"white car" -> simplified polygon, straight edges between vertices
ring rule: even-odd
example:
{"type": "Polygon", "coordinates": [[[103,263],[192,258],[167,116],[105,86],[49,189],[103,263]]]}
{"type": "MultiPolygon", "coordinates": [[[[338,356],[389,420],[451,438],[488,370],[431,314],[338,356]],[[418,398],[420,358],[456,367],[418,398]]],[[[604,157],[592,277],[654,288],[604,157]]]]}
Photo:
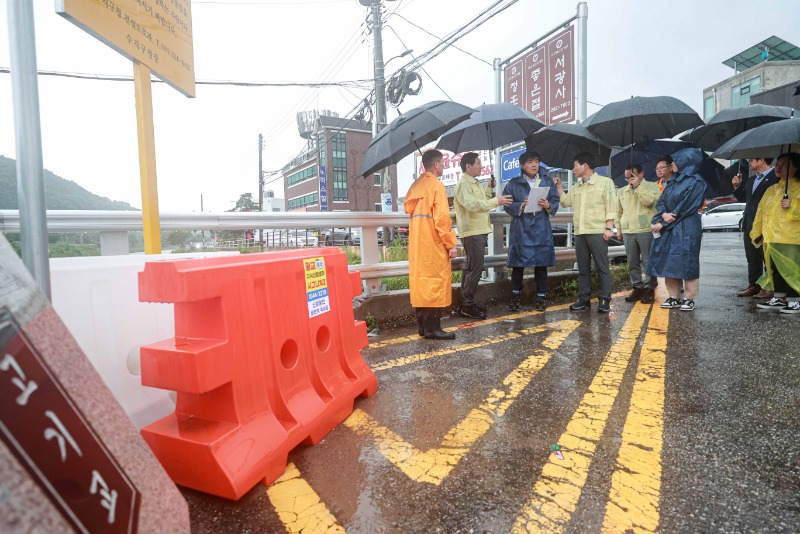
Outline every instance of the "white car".
{"type": "Polygon", "coordinates": [[[717,206],[707,211],[701,215],[702,227],[703,230],[725,229],[742,230],[742,225],[743,213],[746,203],[730,203],[717,206]]]}

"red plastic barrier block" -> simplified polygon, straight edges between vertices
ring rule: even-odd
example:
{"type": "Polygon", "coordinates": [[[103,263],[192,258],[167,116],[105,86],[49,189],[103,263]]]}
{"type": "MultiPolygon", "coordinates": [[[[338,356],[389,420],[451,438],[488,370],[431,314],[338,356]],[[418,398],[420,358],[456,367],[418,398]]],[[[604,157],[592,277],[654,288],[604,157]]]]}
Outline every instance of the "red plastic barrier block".
{"type": "Polygon", "coordinates": [[[352,298],[361,293],[360,274],[348,272],[346,255],[336,248],[147,263],[139,278],[140,301],[175,303],[175,338],[141,348],[142,384],[177,391],[176,412],[142,429],[142,434],[176,484],[236,500],[260,481],[269,484],[284,472],[288,452],[302,442],[315,444],[351,413],[356,396],[371,396],[377,389],[377,379],[359,353],[367,344],[365,322],[353,320],[352,298]]]}

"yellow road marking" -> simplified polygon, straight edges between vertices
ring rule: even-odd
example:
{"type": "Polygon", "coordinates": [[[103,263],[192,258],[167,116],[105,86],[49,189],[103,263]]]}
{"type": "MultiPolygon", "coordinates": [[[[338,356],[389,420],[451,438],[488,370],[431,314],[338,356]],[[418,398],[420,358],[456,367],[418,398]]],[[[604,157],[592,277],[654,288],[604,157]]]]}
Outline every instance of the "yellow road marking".
{"type": "Polygon", "coordinates": [[[663,437],[663,420],[665,365],[669,319],[669,310],[654,306],[645,338],[632,394],[630,407],[622,434],[622,443],[618,455],[602,530],[604,532],[656,532],[660,521],[659,502],[661,483],[661,456],[663,437]]]}
{"type": "Polygon", "coordinates": [[[493,389],[480,406],[472,411],[457,425],[448,432],[437,447],[426,451],[420,451],[387,428],[382,426],[364,411],[358,409],[343,423],[361,436],[371,436],[377,443],[379,451],[413,480],[439,485],[469,451],[472,445],[488,431],[497,419],[503,415],[538,372],[550,359],[555,351],[581,323],[577,321],[565,320],[551,326],[559,328],[547,336],[540,348],[527,358],[503,380],[504,389],[493,389]]]}
{"type": "Polygon", "coordinates": [[[267,489],[268,496],[275,509],[288,532],[308,534],[315,533],[341,533],[345,532],[320,498],[307,482],[302,478],[300,472],[293,463],[289,463],[284,474],[267,489]]]}
{"type": "MultiPolygon", "coordinates": [[[[521,312],[488,319],[453,327],[444,328],[445,331],[457,331],[495,324],[504,321],[524,318],[544,313],[564,310],[569,308],[570,304],[564,304],[548,308],[547,312],[535,311],[521,312]]],[[[378,348],[414,341],[419,341],[425,339],[417,335],[409,335],[370,343],[366,348],[378,348]]],[[[628,294],[628,292],[619,292],[612,295],[612,299],[628,294]]]]}
{"type": "Polygon", "coordinates": [[[499,343],[529,335],[545,331],[549,328],[553,328],[557,329],[563,322],[558,322],[551,325],[546,324],[524,329],[517,332],[511,332],[487,338],[479,342],[473,343],[450,346],[437,350],[420,353],[385,361],[371,366],[374,371],[383,371],[391,368],[398,367],[426,360],[499,343]]]}
{"type": "Polygon", "coordinates": [[[597,443],[601,437],[627,367],[634,350],[650,306],[637,303],[631,312],[570,422],[558,441],[565,460],[559,460],[551,453],[534,487],[531,499],[523,508],[514,525],[512,532],[560,532],[564,530],[576,507],[586,480],[597,443]]]}

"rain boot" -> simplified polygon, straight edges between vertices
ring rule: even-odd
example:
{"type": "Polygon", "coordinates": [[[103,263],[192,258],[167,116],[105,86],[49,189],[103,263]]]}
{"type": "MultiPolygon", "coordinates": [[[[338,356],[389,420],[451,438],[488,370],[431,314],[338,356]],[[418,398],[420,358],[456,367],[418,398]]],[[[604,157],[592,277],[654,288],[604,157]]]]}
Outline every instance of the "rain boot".
{"type": "Polygon", "coordinates": [[[426,339],[449,340],[455,339],[455,333],[451,332],[444,332],[441,327],[440,316],[440,308],[425,308],[424,331],[424,336],[426,339]]]}
{"type": "Polygon", "coordinates": [[[418,332],[419,336],[424,336],[424,325],[423,312],[424,308],[415,308],[415,314],[418,324],[418,332]]]}

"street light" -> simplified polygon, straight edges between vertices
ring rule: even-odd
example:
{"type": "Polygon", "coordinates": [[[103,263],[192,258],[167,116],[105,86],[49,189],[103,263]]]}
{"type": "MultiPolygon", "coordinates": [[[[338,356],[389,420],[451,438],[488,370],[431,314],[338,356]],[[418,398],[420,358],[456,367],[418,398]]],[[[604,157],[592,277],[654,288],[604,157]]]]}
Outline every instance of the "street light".
{"type": "Polygon", "coordinates": [[[384,68],[394,59],[401,58],[413,53],[413,49],[408,49],[403,52],[399,55],[393,57],[388,60],[384,63],[384,68]]]}

